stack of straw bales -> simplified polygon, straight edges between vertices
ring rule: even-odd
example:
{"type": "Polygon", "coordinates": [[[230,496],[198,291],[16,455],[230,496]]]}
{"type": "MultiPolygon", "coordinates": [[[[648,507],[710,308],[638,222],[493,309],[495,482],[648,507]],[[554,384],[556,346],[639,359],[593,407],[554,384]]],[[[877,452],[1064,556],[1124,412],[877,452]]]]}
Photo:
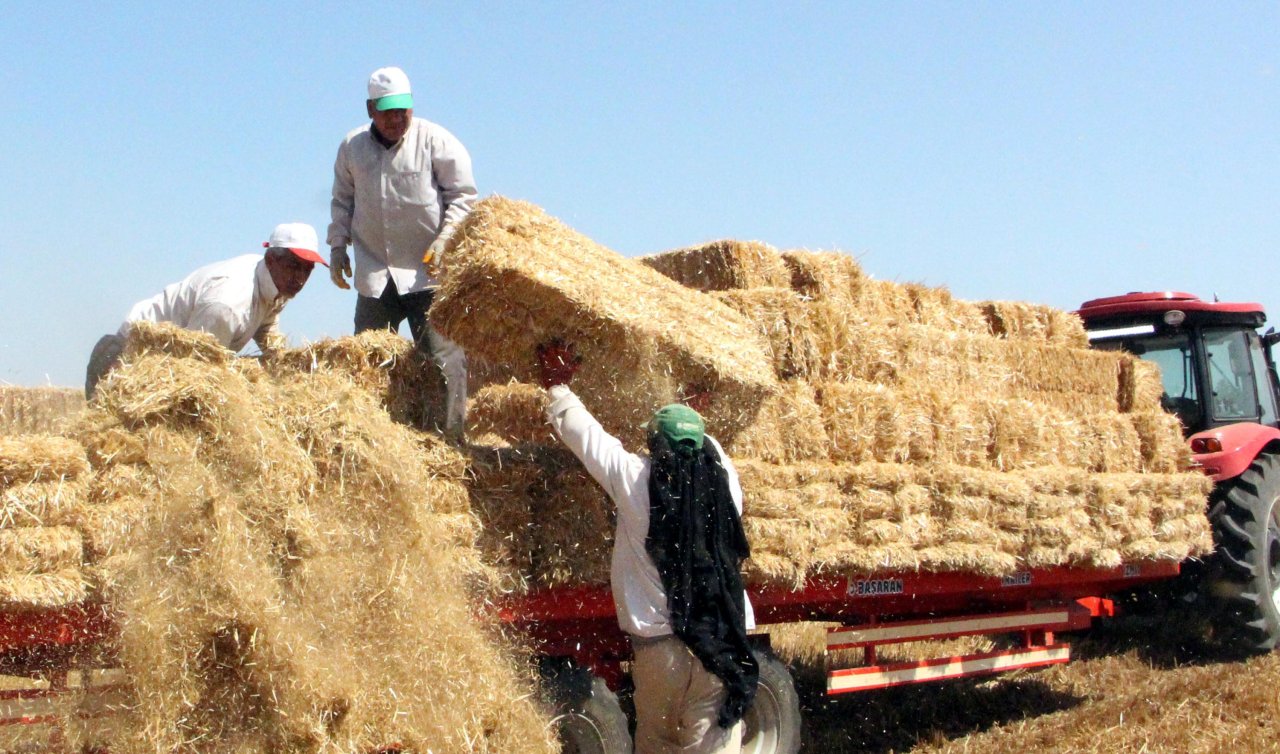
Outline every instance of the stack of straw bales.
{"type": "MultiPolygon", "coordinates": [[[[415,751],[462,752],[553,751],[548,721],[529,699],[530,680],[471,602],[489,575],[474,546],[476,531],[465,485],[466,459],[436,439],[391,421],[375,393],[358,384],[369,359],[383,358],[378,342],[327,344],[314,353],[353,352],[354,376],[329,368],[292,369],[282,362],[265,371],[251,360],[232,360],[207,336],[158,325],[133,328],[123,365],[108,378],[76,434],[96,469],[87,501],[76,514],[91,550],[93,575],[119,627],[117,654],[130,680],[133,701],[121,713],[127,721],[108,742],[112,751],[365,751],[395,742],[415,751]]],[[[103,743],[88,730],[80,740],[103,743]]]]}
{"type": "Polygon", "coordinates": [[[0,438],[0,610],[67,607],[83,601],[87,596],[87,583],[82,569],[84,550],[82,538],[76,529],[67,525],[70,514],[84,498],[89,467],[82,447],[72,440],[50,434],[0,438]]]}
{"type": "Polygon", "coordinates": [[[0,385],[0,435],[39,434],[59,433],[66,427],[70,420],[84,408],[85,402],[83,393],[80,389],[59,387],[23,387],[0,385]]]}
{"type": "Polygon", "coordinates": [[[679,375],[690,357],[662,359],[673,343],[728,371],[709,382],[719,389],[712,417],[727,406],[743,421],[710,423],[742,469],[753,581],[795,584],[817,574],[927,569],[1006,574],[1022,568],[1059,565],[1110,566],[1142,559],[1182,559],[1212,548],[1204,508],[1210,482],[1185,468],[1187,453],[1176,419],[1159,409],[1160,376],[1152,366],[1126,355],[1089,350],[1080,319],[1051,307],[1015,302],[969,302],[954,298],[946,289],[873,280],[848,255],[807,251],[779,252],[763,244],[721,241],[639,260],[685,287],[678,293],[525,204],[494,198],[482,202],[452,248],[453,270],[436,322],[451,336],[511,370],[474,395],[472,434],[519,461],[485,476],[486,489],[526,491],[512,495],[485,523],[500,530],[502,560],[510,569],[506,583],[544,586],[604,582],[609,531],[594,528],[609,517],[610,503],[598,489],[587,495],[579,478],[570,490],[553,488],[568,472],[538,468],[554,443],[542,421],[538,388],[529,385],[535,343],[557,336],[574,342],[585,360],[576,389],[605,425],[635,451],[643,447],[636,424],[677,393],[677,379],[654,391],[665,367],[679,375]],[[757,363],[763,357],[774,381],[768,390],[747,391],[732,379],[749,355],[753,384],[764,385],[757,363]],[[559,510],[550,507],[557,496],[572,500],[589,527],[562,526],[559,510]],[[698,308],[696,344],[683,333],[698,308]],[[642,370],[620,380],[617,365],[642,370]]]}

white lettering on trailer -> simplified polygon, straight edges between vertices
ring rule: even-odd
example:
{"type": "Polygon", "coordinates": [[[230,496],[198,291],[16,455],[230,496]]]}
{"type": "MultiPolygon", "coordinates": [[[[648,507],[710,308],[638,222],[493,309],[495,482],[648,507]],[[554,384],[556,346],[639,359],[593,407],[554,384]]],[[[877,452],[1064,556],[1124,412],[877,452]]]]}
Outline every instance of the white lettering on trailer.
{"type": "Polygon", "coordinates": [[[1025,586],[1030,585],[1032,581],[1032,577],[1030,572],[1018,572],[1002,578],[1002,587],[1008,587],[1025,586]]]}
{"type": "Polygon", "coordinates": [[[1141,566],[1130,564],[1125,564],[1123,574],[1125,578],[1133,578],[1141,575],[1141,566]]]}
{"type": "Polygon", "coordinates": [[[848,590],[848,595],[856,597],[863,597],[900,594],[904,593],[904,581],[900,579],[889,578],[885,579],[874,579],[860,580],[850,583],[848,590]]]}

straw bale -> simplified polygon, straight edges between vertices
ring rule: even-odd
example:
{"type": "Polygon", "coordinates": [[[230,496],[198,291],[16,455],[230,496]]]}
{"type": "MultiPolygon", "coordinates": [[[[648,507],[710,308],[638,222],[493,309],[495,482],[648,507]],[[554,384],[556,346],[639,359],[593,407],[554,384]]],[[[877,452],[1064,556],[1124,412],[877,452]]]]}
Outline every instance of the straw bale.
{"type": "Polygon", "coordinates": [[[480,534],[477,544],[484,562],[498,572],[498,582],[494,587],[501,593],[527,593],[532,586],[534,538],[534,521],[531,499],[535,486],[541,483],[543,471],[535,455],[522,448],[492,448],[475,445],[469,447],[471,481],[468,486],[471,496],[471,505],[480,524],[480,534]]]}
{"type": "Polygon", "coordinates": [[[1076,464],[1096,472],[1137,472],[1142,464],[1142,449],[1140,436],[1129,416],[1117,412],[1094,413],[1084,419],[1088,434],[1087,447],[1091,453],[1087,463],[1076,464]]]}
{"type": "Polygon", "coordinates": [[[602,585],[609,583],[610,554],[613,546],[614,509],[606,494],[572,457],[565,455],[559,464],[549,464],[548,473],[532,491],[533,547],[533,575],[538,584],[548,587],[591,584],[602,585]]]}
{"type": "Polygon", "coordinates": [[[713,296],[746,317],[760,335],[773,365],[775,373],[780,379],[809,378],[821,372],[825,363],[824,352],[830,353],[830,339],[811,319],[811,313],[825,311],[789,289],[777,288],[758,288],[747,290],[734,290],[713,294],[713,296]]]}
{"type": "Polygon", "coordinates": [[[0,490],[0,528],[56,525],[64,522],[69,512],[82,503],[87,494],[88,484],[85,480],[70,480],[59,479],[8,485],[0,490]]]}
{"type": "Polygon", "coordinates": [[[0,435],[43,434],[56,434],[61,432],[85,406],[84,391],[74,388],[52,387],[24,387],[0,385],[0,435]]]}
{"type": "Polygon", "coordinates": [[[910,322],[950,330],[976,334],[988,332],[985,316],[981,307],[975,303],[955,298],[946,287],[931,287],[918,283],[907,283],[902,285],[912,305],[910,322]]]}
{"type": "Polygon", "coordinates": [[[536,346],[556,337],[573,342],[584,361],[574,385],[606,427],[625,442],[644,440],[639,426],[659,406],[673,401],[687,384],[711,389],[718,398],[706,417],[711,432],[725,441],[748,422],[762,398],[777,388],[770,362],[753,328],[741,315],[710,297],[697,294],[636,261],[624,258],[566,227],[530,204],[494,197],[478,202],[450,244],[450,270],[433,304],[431,318],[438,329],[483,359],[511,364],[519,380],[533,382],[536,346]]]}
{"type": "Polygon", "coordinates": [[[1121,354],[1119,366],[1119,394],[1117,403],[1120,411],[1128,413],[1135,413],[1158,410],[1161,406],[1161,399],[1164,394],[1163,383],[1159,365],[1153,362],[1136,358],[1127,354],[1121,354]]]}
{"type": "Polygon", "coordinates": [[[9,608],[23,609],[28,608],[38,609],[70,607],[84,602],[90,594],[90,587],[81,568],[68,568],[55,572],[35,574],[17,574],[0,578],[0,603],[9,608]]]}
{"type": "Polygon", "coordinates": [[[72,439],[54,435],[33,434],[14,437],[0,437],[0,486],[66,479],[73,479],[88,472],[89,465],[83,448],[72,439]]]}
{"type": "Polygon", "coordinates": [[[1120,367],[1124,355],[1111,352],[1085,349],[1057,344],[1015,339],[1004,344],[1007,362],[1014,375],[1013,388],[1018,396],[1034,400],[1041,400],[1040,395],[1056,393],[1062,395],[1084,410],[1107,411],[1118,411],[1120,367]]]}
{"type": "Polygon", "coordinates": [[[782,252],[783,261],[790,271],[790,287],[799,294],[811,299],[828,301],[847,309],[854,297],[858,295],[867,280],[865,273],[851,256],[838,252],[828,252],[801,250],[789,250],[782,252]]]}
{"type": "Polygon", "coordinates": [[[822,412],[817,403],[814,390],[808,383],[798,380],[783,381],[781,391],[763,402],[754,422],[737,434],[725,448],[732,457],[752,457],[775,463],[788,463],[825,459],[829,454],[830,441],[825,428],[822,412]]]}
{"type": "Polygon", "coordinates": [[[1009,362],[1004,343],[987,336],[919,324],[909,324],[888,331],[897,339],[895,359],[896,384],[915,390],[952,388],[958,395],[979,394],[999,394],[1017,382],[1018,364],[1009,362]]]}
{"type": "Polygon", "coordinates": [[[416,751],[552,751],[547,721],[531,704],[525,677],[476,614],[466,595],[482,572],[473,543],[476,532],[460,477],[467,464],[437,441],[392,422],[372,395],[338,372],[293,375],[279,381],[157,354],[123,366],[108,386],[102,405],[133,431],[145,433],[146,474],[124,475],[104,487],[100,504],[85,506],[107,531],[95,570],[120,624],[119,658],[128,672],[136,698],[123,741],[112,741],[112,751],[175,750],[199,740],[206,751],[357,751],[397,741],[416,751]],[[129,498],[133,486],[148,492],[146,498],[129,498]]]}
{"type": "Polygon", "coordinates": [[[932,458],[934,446],[934,433],[932,419],[923,407],[910,400],[904,400],[900,392],[886,386],[867,382],[827,382],[817,392],[817,400],[823,411],[827,434],[831,441],[830,457],[835,461],[857,463],[872,460],[886,462],[926,461],[932,458]]]}
{"type": "Polygon", "coordinates": [[[854,296],[851,306],[861,316],[868,321],[879,326],[911,324],[916,315],[916,306],[911,293],[905,285],[891,281],[867,278],[854,296]]]}
{"type": "Polygon", "coordinates": [[[638,261],[684,286],[704,292],[767,287],[790,287],[791,273],[779,252],[769,245],[755,241],[720,240],[697,246],[641,257],[638,261]]]}
{"type": "Polygon", "coordinates": [[[69,435],[82,445],[91,466],[96,470],[119,465],[137,464],[145,461],[146,449],[142,436],[125,428],[119,419],[95,405],[86,410],[69,430],[69,435]]]}
{"type": "Polygon", "coordinates": [[[78,531],[64,526],[36,526],[10,529],[0,529],[0,578],[25,574],[38,574],[78,568],[82,565],[84,550],[82,537],[78,531]]]}
{"type": "Polygon", "coordinates": [[[524,383],[487,384],[474,394],[468,404],[467,420],[468,424],[467,433],[469,437],[492,434],[511,444],[554,442],[554,437],[544,415],[545,391],[540,386],[524,383]]]}
{"type": "Polygon", "coordinates": [[[413,342],[389,330],[370,330],[356,335],[322,340],[294,349],[284,349],[266,362],[268,371],[281,376],[286,369],[306,373],[329,371],[347,375],[358,385],[376,396],[394,420],[423,430],[436,428],[443,414],[443,376],[431,360],[414,346],[413,342]]]}
{"type": "Polygon", "coordinates": [[[1077,348],[1085,348],[1088,344],[1082,321],[1077,315],[1044,305],[1010,301],[987,301],[977,303],[985,315],[990,333],[999,337],[1054,343],[1077,348]]]}
{"type": "Polygon", "coordinates": [[[1127,414],[1138,436],[1140,445],[1141,471],[1156,473],[1171,473],[1181,470],[1190,469],[1191,456],[1189,448],[1183,436],[1181,423],[1177,416],[1161,411],[1145,411],[1127,414]]]}
{"type": "MultiPolygon", "coordinates": [[[[220,344],[214,336],[206,332],[189,330],[168,322],[152,322],[143,320],[130,323],[126,344],[122,356],[122,362],[128,363],[148,355],[161,354],[179,358],[184,358],[215,365],[226,365],[234,360],[235,354],[220,344]]],[[[110,373],[106,379],[112,378],[110,373]]]]}

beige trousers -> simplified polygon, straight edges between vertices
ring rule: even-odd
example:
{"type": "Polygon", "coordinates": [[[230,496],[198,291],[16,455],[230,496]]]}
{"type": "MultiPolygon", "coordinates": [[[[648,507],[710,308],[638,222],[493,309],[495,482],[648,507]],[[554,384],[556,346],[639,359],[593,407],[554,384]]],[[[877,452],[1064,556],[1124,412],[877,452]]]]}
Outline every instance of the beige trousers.
{"type": "Polygon", "coordinates": [[[681,640],[673,636],[648,639],[632,637],[634,660],[632,672],[637,723],[635,738],[635,754],[740,754],[743,725],[740,721],[727,731],[718,726],[717,715],[725,696],[725,690],[719,678],[707,671],[681,640]]]}

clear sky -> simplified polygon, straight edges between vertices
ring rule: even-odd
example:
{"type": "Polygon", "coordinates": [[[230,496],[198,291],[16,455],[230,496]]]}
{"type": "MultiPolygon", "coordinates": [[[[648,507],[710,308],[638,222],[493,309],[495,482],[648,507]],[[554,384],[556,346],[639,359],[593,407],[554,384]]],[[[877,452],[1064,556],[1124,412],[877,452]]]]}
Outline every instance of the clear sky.
{"type": "MultiPolygon", "coordinates": [[[[634,256],[725,237],[852,253],[874,277],[947,286],[959,297],[1021,299],[1073,309],[1089,297],[1163,288],[1263,303],[1280,321],[1280,2],[749,2],[75,3],[10,0],[0,12],[0,125],[1,382],[81,386],[88,353],[99,335],[116,329],[130,306],[207,263],[258,250],[276,222],[306,221],[325,234],[333,159],[341,136],[364,121],[365,81],[375,67],[398,64],[413,80],[418,115],[445,125],[470,149],[481,192],[530,200],[611,249],[634,256]]],[[[321,269],[281,318],[291,342],[350,333],[355,294],[335,288],[321,269]]]]}

